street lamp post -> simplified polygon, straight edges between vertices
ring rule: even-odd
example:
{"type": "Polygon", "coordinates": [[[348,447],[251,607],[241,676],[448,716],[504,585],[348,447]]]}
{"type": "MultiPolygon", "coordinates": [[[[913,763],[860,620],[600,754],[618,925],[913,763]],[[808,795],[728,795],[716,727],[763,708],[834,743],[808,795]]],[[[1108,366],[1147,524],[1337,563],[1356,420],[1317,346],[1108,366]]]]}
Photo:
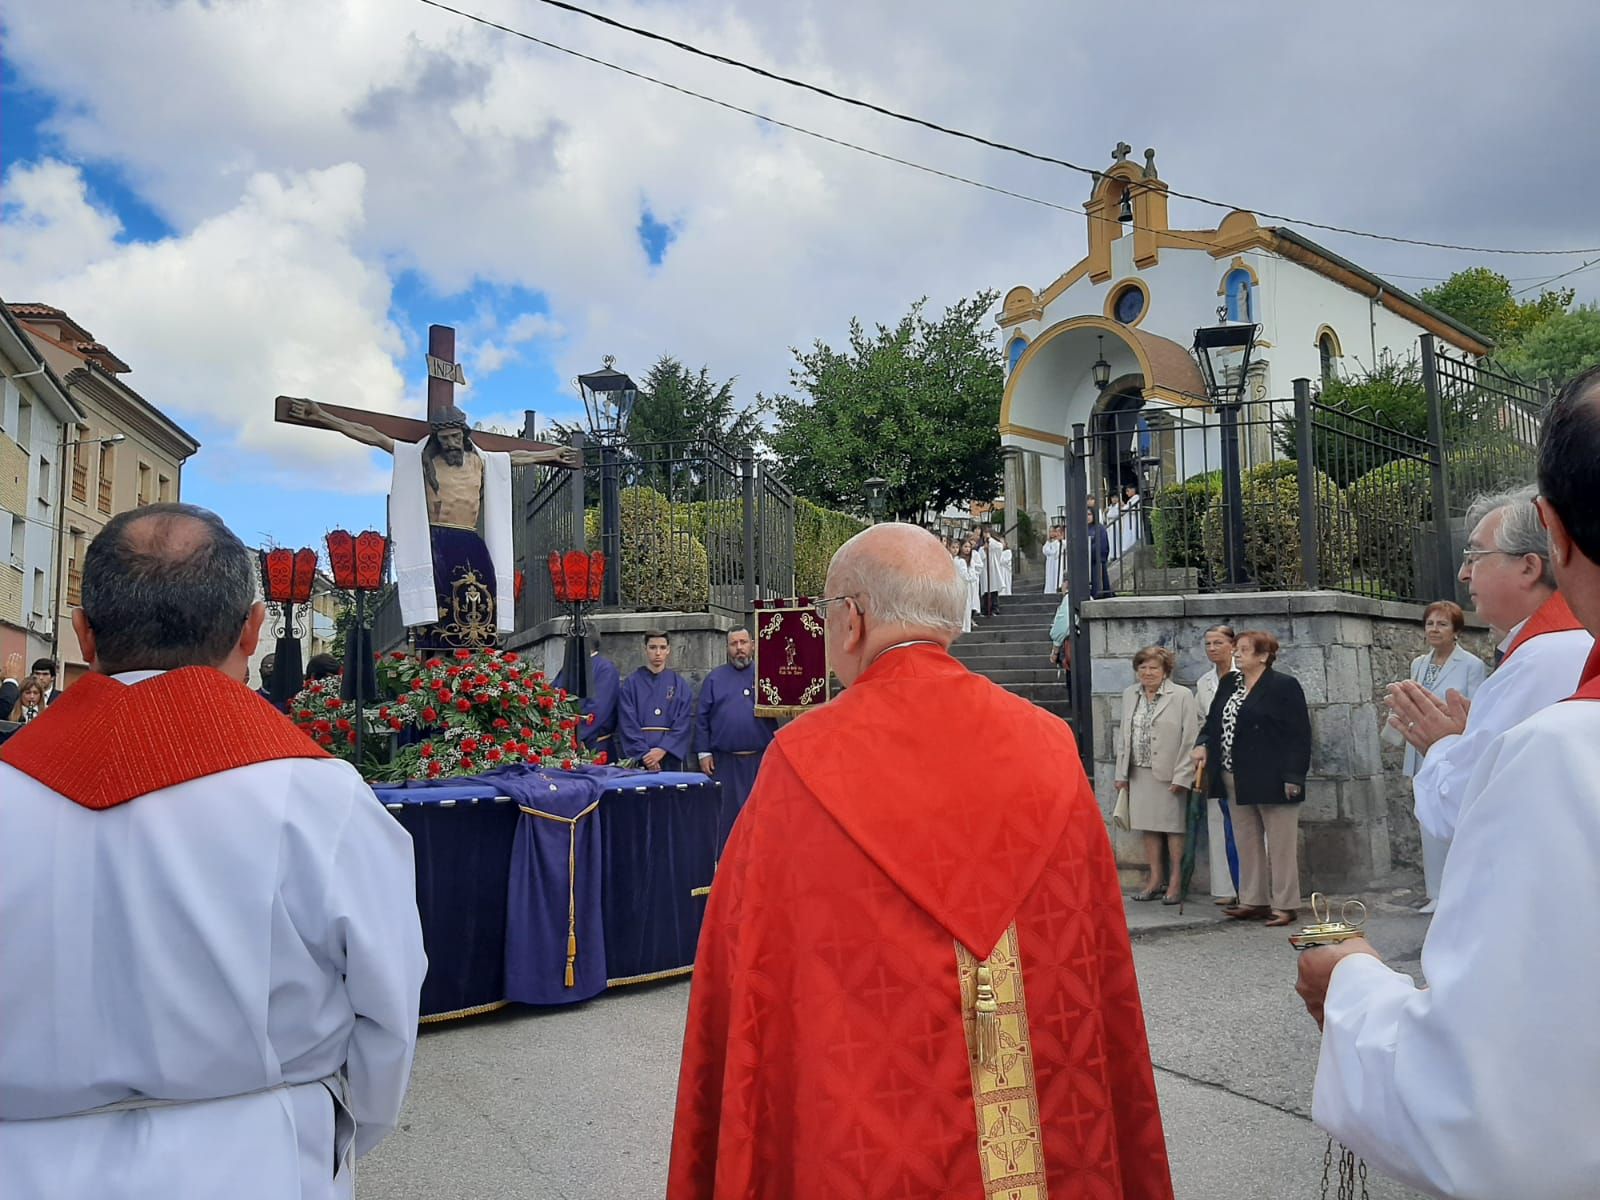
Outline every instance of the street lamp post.
{"type": "Polygon", "coordinates": [[[1243,396],[1259,326],[1254,324],[1224,324],[1195,330],[1194,350],[1204,378],[1209,396],[1218,408],[1221,421],[1221,459],[1224,507],[1224,559],[1229,585],[1236,588],[1249,586],[1246,570],[1239,435],[1239,419],[1243,396]]]}
{"type": "Polygon", "coordinates": [[[58,453],[58,499],[54,535],[52,581],[54,603],[52,611],[50,657],[64,683],[64,670],[59,661],[60,627],[64,596],[63,574],[66,521],[66,484],[70,450],[74,453],[80,445],[118,445],[126,440],[126,435],[120,432],[100,438],[69,440],[68,432],[71,427],[64,425],[58,453]]]}
{"type": "Polygon", "coordinates": [[[863,484],[865,491],[868,511],[874,525],[880,521],[885,510],[886,502],[883,493],[888,481],[878,476],[872,476],[865,480],[863,484]]]}
{"type": "Polygon", "coordinates": [[[605,574],[602,601],[607,607],[620,605],[621,551],[620,490],[618,468],[620,447],[624,443],[638,396],[638,387],[628,375],[614,370],[614,357],[607,355],[603,360],[603,370],[579,376],[577,382],[585,407],[591,436],[599,445],[601,476],[601,549],[606,559],[617,566],[605,574]]]}

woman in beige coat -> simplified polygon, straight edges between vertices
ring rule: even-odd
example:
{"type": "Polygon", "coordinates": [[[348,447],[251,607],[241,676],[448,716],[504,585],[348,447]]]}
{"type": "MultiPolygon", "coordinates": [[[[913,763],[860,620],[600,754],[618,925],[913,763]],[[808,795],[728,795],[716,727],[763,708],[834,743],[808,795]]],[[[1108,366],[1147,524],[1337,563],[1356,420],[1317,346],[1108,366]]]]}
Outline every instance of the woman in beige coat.
{"type": "Polygon", "coordinates": [[[1132,659],[1138,682],[1124,691],[1122,721],[1117,735],[1115,788],[1127,794],[1130,828],[1142,832],[1149,874],[1145,889],[1132,897],[1145,902],[1165,893],[1163,904],[1176,905],[1181,899],[1178,869],[1184,846],[1186,797],[1195,780],[1195,768],[1189,756],[1200,729],[1200,714],[1194,695],[1170,680],[1176,656],[1163,646],[1145,646],[1132,659]]]}

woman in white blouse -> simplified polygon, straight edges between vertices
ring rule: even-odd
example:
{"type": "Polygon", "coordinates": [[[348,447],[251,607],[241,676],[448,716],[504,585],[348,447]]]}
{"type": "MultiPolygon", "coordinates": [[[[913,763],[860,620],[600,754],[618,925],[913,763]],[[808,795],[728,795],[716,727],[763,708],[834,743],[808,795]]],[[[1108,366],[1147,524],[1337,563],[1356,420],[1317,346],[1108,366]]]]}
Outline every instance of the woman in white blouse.
{"type": "Polygon", "coordinates": [[[1123,720],[1117,736],[1115,788],[1127,795],[1129,828],[1142,832],[1149,874],[1145,889],[1132,897],[1146,902],[1163,895],[1163,904],[1177,905],[1181,899],[1178,867],[1183,854],[1187,796],[1196,776],[1189,752],[1199,735],[1200,719],[1194,695],[1170,680],[1176,656],[1166,647],[1151,645],[1140,650],[1132,659],[1138,682],[1123,693],[1123,720]]]}
{"type": "MultiPolygon", "coordinates": [[[[1212,797],[1207,800],[1208,818],[1208,862],[1211,894],[1218,905],[1234,905],[1237,901],[1237,861],[1230,861],[1228,846],[1232,840],[1231,823],[1225,800],[1212,797]]],[[[1210,668],[1196,681],[1195,690],[1202,725],[1209,714],[1220,683],[1236,669],[1235,656],[1236,635],[1232,626],[1219,624],[1207,628],[1203,635],[1203,645],[1210,668]]]]}
{"type": "MultiPolygon", "coordinates": [[[[1459,635],[1465,623],[1464,611],[1452,601],[1437,601],[1427,607],[1424,614],[1424,634],[1429,650],[1412,661],[1409,678],[1434,695],[1443,698],[1452,688],[1469,701],[1488,674],[1486,663],[1459,645],[1459,635]]],[[[1420,824],[1425,886],[1428,899],[1423,912],[1433,912],[1449,842],[1432,837],[1420,824]]],[[[1408,779],[1415,776],[1422,765],[1422,755],[1408,743],[1402,772],[1408,779]]]]}

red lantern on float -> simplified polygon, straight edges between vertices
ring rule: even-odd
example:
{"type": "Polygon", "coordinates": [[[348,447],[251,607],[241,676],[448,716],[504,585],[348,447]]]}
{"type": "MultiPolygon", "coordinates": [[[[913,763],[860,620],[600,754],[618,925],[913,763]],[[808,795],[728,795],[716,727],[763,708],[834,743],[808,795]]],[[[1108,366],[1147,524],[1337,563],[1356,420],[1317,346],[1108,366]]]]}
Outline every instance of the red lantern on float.
{"type": "Polygon", "coordinates": [[[588,553],[578,550],[565,552],[550,551],[547,560],[553,595],[558,602],[572,606],[566,661],[575,665],[570,674],[569,692],[580,697],[587,696],[587,653],[584,643],[583,610],[601,599],[605,575],[605,554],[599,551],[588,553]]]}
{"type": "Polygon", "coordinates": [[[284,547],[260,551],[261,574],[264,597],[271,602],[281,604],[305,603],[309,601],[316,572],[317,559],[315,551],[306,547],[294,552],[284,547]]]}
{"type": "Polygon", "coordinates": [[[355,619],[353,628],[348,632],[347,660],[341,692],[343,698],[353,701],[356,745],[364,746],[366,692],[376,690],[376,679],[370,679],[372,657],[369,634],[366,625],[366,594],[382,586],[388,546],[386,536],[369,529],[356,536],[343,529],[330,532],[326,538],[330,565],[336,587],[355,594],[355,619]]]}

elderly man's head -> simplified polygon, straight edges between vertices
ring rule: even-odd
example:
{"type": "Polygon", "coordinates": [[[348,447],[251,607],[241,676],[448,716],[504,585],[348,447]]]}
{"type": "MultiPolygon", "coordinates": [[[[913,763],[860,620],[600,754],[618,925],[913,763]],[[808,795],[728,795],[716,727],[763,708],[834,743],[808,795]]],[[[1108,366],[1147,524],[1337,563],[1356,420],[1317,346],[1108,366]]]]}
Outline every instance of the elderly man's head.
{"type": "Polygon", "coordinates": [[[1476,611],[1495,629],[1506,633],[1533,614],[1556,587],[1549,560],[1549,539],[1535,504],[1536,488],[1529,487],[1476,499],[1466,514],[1470,532],[1459,577],[1467,586],[1476,611]]]}
{"type": "Polygon", "coordinates": [[[835,601],[824,610],[829,667],[844,685],[849,687],[867,666],[888,647],[904,641],[925,640],[948,646],[961,632],[968,588],[936,538],[914,525],[882,524],[868,528],[847,541],[833,556],[825,585],[827,597],[835,601]]]}
{"type": "Polygon", "coordinates": [[[142,669],[158,670],[197,665],[216,667],[242,682],[258,639],[265,608],[255,600],[254,557],[217,516],[203,509],[184,504],[153,504],[115,516],[91,542],[84,561],[81,606],[72,617],[84,654],[98,672],[109,674],[142,669]]]}
{"type": "Polygon", "coordinates": [[[1540,512],[1549,534],[1551,560],[1562,591],[1579,620],[1592,632],[1600,625],[1600,487],[1600,368],[1594,368],[1574,378],[1564,389],[1548,413],[1541,441],[1539,462],[1540,512]]]}

